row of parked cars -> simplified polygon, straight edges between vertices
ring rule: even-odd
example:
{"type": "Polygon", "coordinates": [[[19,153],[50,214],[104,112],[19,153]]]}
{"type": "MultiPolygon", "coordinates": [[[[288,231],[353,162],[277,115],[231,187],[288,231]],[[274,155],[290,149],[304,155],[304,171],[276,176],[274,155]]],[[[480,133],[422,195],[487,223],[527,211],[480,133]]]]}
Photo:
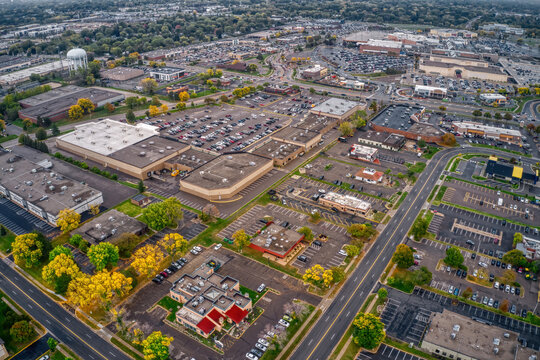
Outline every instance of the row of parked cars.
{"type": "MultiPolygon", "coordinates": [[[[264,354],[267,350],[270,345],[269,340],[273,339],[275,335],[275,332],[271,330],[266,333],[263,338],[259,338],[253,348],[246,354],[245,358],[252,360],[259,360],[264,354]]],[[[288,314],[284,314],[283,316],[274,327],[277,330],[282,331],[289,327],[292,320],[292,317],[288,314]]]]}
{"type": "Polygon", "coordinates": [[[153,282],[157,284],[161,284],[165,278],[167,278],[174,273],[182,268],[188,262],[186,258],[182,258],[180,259],[172,262],[170,266],[155,276],[152,280],[153,282]]]}

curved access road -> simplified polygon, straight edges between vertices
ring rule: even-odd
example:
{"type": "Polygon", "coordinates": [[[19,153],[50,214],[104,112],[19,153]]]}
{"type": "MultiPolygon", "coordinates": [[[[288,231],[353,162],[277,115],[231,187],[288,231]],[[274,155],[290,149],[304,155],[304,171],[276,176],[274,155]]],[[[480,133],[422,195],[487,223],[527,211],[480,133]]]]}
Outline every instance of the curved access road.
{"type": "Polygon", "coordinates": [[[443,172],[448,161],[454,156],[460,153],[490,153],[507,156],[509,154],[488,149],[471,147],[466,149],[460,148],[440,151],[431,160],[402,204],[359,265],[353,272],[329,306],[312,329],[297,348],[290,359],[295,360],[324,360],[329,358],[334,347],[346,331],[374,286],[390,260],[397,245],[403,241],[417,216],[440,176],[443,172]]]}
{"type": "Polygon", "coordinates": [[[0,259],[0,289],[33,318],[47,329],[54,337],[67,346],[83,359],[88,360],[130,360],[131,358],[104,339],[53,300],[7,264],[5,260],[0,259]]]}

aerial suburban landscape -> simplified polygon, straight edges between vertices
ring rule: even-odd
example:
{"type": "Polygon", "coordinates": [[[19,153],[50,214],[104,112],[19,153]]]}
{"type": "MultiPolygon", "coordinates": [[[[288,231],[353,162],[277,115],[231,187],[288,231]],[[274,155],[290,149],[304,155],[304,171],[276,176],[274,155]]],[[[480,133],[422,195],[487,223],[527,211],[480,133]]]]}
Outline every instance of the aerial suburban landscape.
{"type": "Polygon", "coordinates": [[[311,1],[209,0],[0,0],[0,360],[445,360],[540,360],[540,2],[533,0],[317,0],[311,1]]]}

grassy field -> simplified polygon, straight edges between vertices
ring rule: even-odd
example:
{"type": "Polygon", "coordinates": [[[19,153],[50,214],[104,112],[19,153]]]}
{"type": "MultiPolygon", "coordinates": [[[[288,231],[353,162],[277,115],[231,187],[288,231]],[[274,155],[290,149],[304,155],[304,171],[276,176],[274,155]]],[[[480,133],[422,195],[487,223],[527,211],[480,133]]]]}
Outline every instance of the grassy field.
{"type": "Polygon", "coordinates": [[[131,217],[135,217],[142,213],[142,209],[138,206],[131,203],[130,199],[128,199],[121,203],[115,207],[116,209],[117,210],[131,217]]]}
{"type": "Polygon", "coordinates": [[[0,251],[1,251],[5,253],[9,252],[6,250],[10,249],[9,250],[11,249],[11,245],[16,237],[13,233],[6,229],[7,234],[2,236],[0,236],[0,251]]]}
{"type": "Polygon", "coordinates": [[[18,137],[17,135],[6,135],[8,136],[4,136],[0,137],[0,143],[2,143],[15,139],[19,138],[18,137]]]}

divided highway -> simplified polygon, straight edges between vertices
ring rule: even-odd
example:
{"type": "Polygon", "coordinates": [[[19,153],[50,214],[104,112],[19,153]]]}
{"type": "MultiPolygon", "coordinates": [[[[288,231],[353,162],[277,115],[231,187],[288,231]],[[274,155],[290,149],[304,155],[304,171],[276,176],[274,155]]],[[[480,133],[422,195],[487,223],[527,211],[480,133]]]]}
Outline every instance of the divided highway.
{"type": "Polygon", "coordinates": [[[463,149],[457,148],[441,151],[436,154],[419,177],[416,183],[397,211],[358,266],[351,275],[333,301],[309,333],[298,347],[291,358],[293,360],[324,360],[329,358],[334,347],[343,335],[352,321],[390,260],[397,245],[403,241],[422,207],[443,171],[448,161],[454,156],[460,153],[492,153],[487,149],[471,148],[463,149]]]}
{"type": "Polygon", "coordinates": [[[113,345],[99,336],[92,330],[54,301],[12,268],[2,259],[0,263],[0,289],[32,317],[46,328],[52,335],[71,349],[82,358],[86,360],[127,360],[131,359],[113,345]]]}

